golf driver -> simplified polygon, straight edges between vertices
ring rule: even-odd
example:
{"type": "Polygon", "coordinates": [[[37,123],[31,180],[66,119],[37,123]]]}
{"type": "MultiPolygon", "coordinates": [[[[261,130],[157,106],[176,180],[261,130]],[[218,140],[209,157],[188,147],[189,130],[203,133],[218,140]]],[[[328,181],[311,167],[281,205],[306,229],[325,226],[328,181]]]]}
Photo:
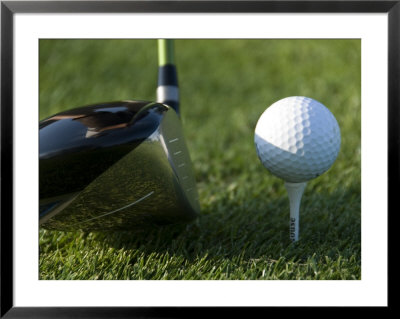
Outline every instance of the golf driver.
{"type": "Polygon", "coordinates": [[[179,100],[177,74],[174,62],[173,41],[164,39],[158,41],[159,53],[159,71],[157,95],[157,102],[137,101],[122,101],[101,103],[77,108],[56,114],[39,122],[39,221],[40,227],[57,230],[124,230],[141,229],[145,226],[187,222],[193,220],[199,213],[200,209],[197,190],[190,156],[184,139],[179,116],[179,100]]]}

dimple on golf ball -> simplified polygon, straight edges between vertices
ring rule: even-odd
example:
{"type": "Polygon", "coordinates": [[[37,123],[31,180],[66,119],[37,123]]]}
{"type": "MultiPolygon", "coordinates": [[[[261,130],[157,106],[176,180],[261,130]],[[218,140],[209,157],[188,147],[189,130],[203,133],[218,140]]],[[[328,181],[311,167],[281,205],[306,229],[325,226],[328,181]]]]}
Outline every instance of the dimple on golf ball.
{"type": "Polygon", "coordinates": [[[321,103],[308,97],[294,96],[280,100],[268,107],[260,117],[255,128],[255,143],[258,156],[265,167],[273,174],[288,182],[296,183],[305,182],[317,177],[329,169],[336,159],[340,148],[341,140],[339,125],[331,112],[321,103]]]}

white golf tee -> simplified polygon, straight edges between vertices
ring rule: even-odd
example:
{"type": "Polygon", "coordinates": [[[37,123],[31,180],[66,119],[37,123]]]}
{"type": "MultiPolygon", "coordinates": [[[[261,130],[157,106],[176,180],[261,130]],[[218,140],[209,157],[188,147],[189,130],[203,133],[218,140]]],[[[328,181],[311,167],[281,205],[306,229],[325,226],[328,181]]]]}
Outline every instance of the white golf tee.
{"type": "Polygon", "coordinates": [[[299,214],[301,199],[305,188],[308,182],[296,183],[285,182],[285,187],[287,191],[290,203],[290,238],[292,242],[298,241],[299,233],[299,214]]]}

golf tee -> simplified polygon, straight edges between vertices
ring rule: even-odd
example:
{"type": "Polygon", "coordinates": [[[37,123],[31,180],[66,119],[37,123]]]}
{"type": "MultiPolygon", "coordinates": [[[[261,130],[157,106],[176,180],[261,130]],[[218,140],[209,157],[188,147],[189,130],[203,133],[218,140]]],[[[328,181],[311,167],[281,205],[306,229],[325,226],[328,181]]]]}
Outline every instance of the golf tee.
{"type": "Polygon", "coordinates": [[[305,188],[308,182],[296,183],[285,182],[285,187],[287,191],[289,199],[290,205],[290,238],[292,242],[298,241],[299,233],[299,214],[301,199],[305,188]]]}

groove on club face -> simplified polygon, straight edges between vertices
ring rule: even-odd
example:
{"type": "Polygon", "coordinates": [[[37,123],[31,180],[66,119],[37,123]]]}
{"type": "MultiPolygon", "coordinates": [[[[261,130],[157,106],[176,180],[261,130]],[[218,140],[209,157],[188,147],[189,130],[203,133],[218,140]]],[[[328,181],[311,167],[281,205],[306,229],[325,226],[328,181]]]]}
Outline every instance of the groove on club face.
{"type": "Polygon", "coordinates": [[[64,230],[125,230],[142,228],[149,225],[155,225],[186,222],[194,219],[200,210],[192,165],[182,132],[180,121],[174,110],[164,104],[139,101],[121,101],[88,106],[57,114],[40,122],[39,188],[40,198],[40,209],[39,216],[41,228],[64,230]]]}

